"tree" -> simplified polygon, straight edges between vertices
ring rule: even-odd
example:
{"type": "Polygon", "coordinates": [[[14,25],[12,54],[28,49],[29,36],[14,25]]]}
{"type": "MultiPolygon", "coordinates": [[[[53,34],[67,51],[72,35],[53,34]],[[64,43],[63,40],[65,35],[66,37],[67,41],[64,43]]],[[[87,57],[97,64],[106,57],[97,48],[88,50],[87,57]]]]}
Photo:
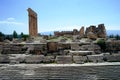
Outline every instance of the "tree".
{"type": "Polygon", "coordinates": [[[5,39],[12,41],[12,35],[6,35],[5,39]]]}
{"type": "Polygon", "coordinates": [[[114,35],[113,34],[108,37],[110,38],[114,38],[114,35]]]}
{"type": "Polygon", "coordinates": [[[24,34],[22,38],[24,39],[25,42],[29,36],[30,35],[26,35],[24,34]]]}
{"type": "Polygon", "coordinates": [[[29,36],[30,35],[24,34],[22,31],[20,35],[23,40],[26,41],[29,36]]]}
{"type": "Polygon", "coordinates": [[[4,35],[1,31],[0,33],[0,37],[3,37],[4,35]]]}
{"type": "Polygon", "coordinates": [[[3,41],[5,37],[5,36],[1,31],[0,33],[0,41],[3,41]]]}
{"type": "Polygon", "coordinates": [[[23,38],[23,34],[24,36],[23,32],[21,32],[20,37],[23,38]]]}
{"type": "Polygon", "coordinates": [[[115,36],[116,40],[120,40],[120,36],[118,34],[115,36]]]}
{"type": "Polygon", "coordinates": [[[113,34],[108,37],[110,38],[115,38],[116,40],[120,40],[120,35],[116,34],[118,35],[113,35],[113,34]]]}
{"type": "Polygon", "coordinates": [[[18,38],[18,35],[16,31],[14,29],[13,34],[13,38],[18,38]]]}
{"type": "Polygon", "coordinates": [[[106,49],[106,44],[105,40],[101,39],[102,40],[98,40],[97,43],[101,48],[102,51],[105,51],[106,49]]]}

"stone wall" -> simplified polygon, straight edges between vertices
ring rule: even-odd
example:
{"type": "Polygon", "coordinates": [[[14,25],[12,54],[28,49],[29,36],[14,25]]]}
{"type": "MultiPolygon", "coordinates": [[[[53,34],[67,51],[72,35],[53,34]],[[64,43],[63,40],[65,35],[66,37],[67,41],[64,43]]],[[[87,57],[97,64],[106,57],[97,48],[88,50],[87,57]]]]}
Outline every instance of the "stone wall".
{"type": "Polygon", "coordinates": [[[24,48],[24,45],[20,44],[4,44],[2,45],[3,47],[1,54],[25,54],[25,53],[27,49],[28,48],[24,48]]]}
{"type": "Polygon", "coordinates": [[[1,54],[0,57],[0,63],[8,63],[12,64],[25,63],[29,64],[33,63],[31,64],[49,63],[64,64],[73,64],[71,63],[81,64],[90,62],[94,63],[107,62],[119,62],[120,60],[120,54],[113,54],[115,55],[111,54],[113,55],[108,54],[104,54],[90,55],[82,56],[84,55],[62,55],[50,56],[38,55],[34,55],[28,54],[30,55],[26,54],[28,55],[24,54],[11,54],[7,55],[1,54]]]}
{"type": "Polygon", "coordinates": [[[66,56],[56,56],[56,63],[61,64],[71,64],[72,62],[72,56],[68,56],[70,55],[66,56]]]}
{"type": "Polygon", "coordinates": [[[78,29],[73,29],[73,31],[60,31],[62,32],[56,31],[54,33],[54,35],[57,36],[72,35],[78,35],[82,38],[83,37],[87,37],[91,39],[104,38],[106,38],[107,34],[106,35],[106,30],[104,24],[99,24],[98,27],[97,27],[93,25],[92,24],[89,28],[88,26],[84,32],[84,27],[81,27],[80,31],[76,30],[78,29]]]}
{"type": "Polygon", "coordinates": [[[87,55],[88,61],[91,62],[104,62],[103,57],[103,55],[87,55]]]}
{"type": "Polygon", "coordinates": [[[89,26],[91,27],[86,28],[86,29],[85,33],[86,37],[93,39],[102,38],[106,38],[107,34],[106,35],[106,30],[104,24],[99,24],[98,27],[97,27],[93,25],[89,26]]]}
{"type": "Polygon", "coordinates": [[[58,51],[58,43],[56,42],[48,42],[47,45],[47,51],[50,52],[54,52],[58,51]]]}
{"type": "Polygon", "coordinates": [[[110,41],[106,41],[106,51],[112,52],[116,52],[120,51],[120,40],[112,40],[110,41]]]}
{"type": "Polygon", "coordinates": [[[82,62],[82,64],[88,61],[87,57],[85,56],[73,56],[73,59],[74,63],[79,64],[81,64],[82,62]]]}

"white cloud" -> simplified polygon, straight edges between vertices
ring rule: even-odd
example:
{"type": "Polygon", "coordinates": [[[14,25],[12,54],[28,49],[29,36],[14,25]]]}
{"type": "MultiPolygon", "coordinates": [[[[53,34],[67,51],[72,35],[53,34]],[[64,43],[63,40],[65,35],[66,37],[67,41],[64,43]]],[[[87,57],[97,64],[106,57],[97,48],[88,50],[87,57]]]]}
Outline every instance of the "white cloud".
{"type": "Polygon", "coordinates": [[[20,22],[15,19],[16,18],[9,17],[11,18],[8,18],[4,20],[0,20],[0,31],[6,34],[12,34],[15,29],[16,31],[16,32],[20,34],[21,32],[26,33],[28,33],[28,25],[24,22],[20,22]]]}
{"type": "Polygon", "coordinates": [[[72,31],[74,29],[81,30],[79,29],[83,26],[75,25],[69,25],[65,26],[67,25],[61,25],[63,26],[59,25],[61,26],[49,27],[49,29],[45,29],[41,28],[40,31],[41,32],[54,31],[72,31]]]}
{"type": "Polygon", "coordinates": [[[20,22],[18,22],[14,19],[16,18],[9,17],[11,18],[8,18],[5,20],[0,21],[0,24],[9,25],[24,25],[24,23],[20,22]]]}
{"type": "Polygon", "coordinates": [[[8,20],[6,21],[15,21],[15,18],[11,17],[6,19],[8,20]]]}

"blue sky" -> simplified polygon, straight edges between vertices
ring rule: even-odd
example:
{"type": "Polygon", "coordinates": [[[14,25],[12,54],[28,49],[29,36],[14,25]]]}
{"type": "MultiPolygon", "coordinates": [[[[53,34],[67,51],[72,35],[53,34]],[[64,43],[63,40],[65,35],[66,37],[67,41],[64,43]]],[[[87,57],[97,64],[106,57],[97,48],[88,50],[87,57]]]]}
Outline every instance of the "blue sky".
{"type": "Polygon", "coordinates": [[[88,27],[91,25],[96,25],[96,26],[101,23],[104,23],[106,27],[107,30],[120,30],[120,0],[0,0],[0,31],[6,34],[12,34],[13,32],[13,30],[15,30],[20,34],[21,32],[29,34],[28,33],[28,15],[27,8],[32,8],[38,15],[38,32],[42,32],[60,30],[71,30],[75,28],[79,30],[81,27],[82,26],[88,27]]]}

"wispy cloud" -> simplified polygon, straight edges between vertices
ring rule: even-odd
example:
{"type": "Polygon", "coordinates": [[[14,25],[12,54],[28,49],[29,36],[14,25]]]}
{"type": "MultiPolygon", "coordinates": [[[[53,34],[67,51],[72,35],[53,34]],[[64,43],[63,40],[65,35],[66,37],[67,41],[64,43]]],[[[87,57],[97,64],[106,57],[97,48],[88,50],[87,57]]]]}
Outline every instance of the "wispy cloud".
{"type": "Polygon", "coordinates": [[[27,28],[28,25],[24,22],[20,22],[16,19],[12,17],[11,17],[9,18],[8,18],[4,20],[0,20],[0,32],[2,32],[6,34],[12,34],[15,29],[16,31],[16,32],[20,34],[21,32],[28,33],[28,26],[27,28]]]}
{"type": "Polygon", "coordinates": [[[82,27],[77,25],[73,25],[71,26],[59,26],[54,29],[57,30],[62,30],[66,31],[69,30],[78,29],[78,30],[82,27]]]}
{"type": "Polygon", "coordinates": [[[15,18],[9,17],[11,18],[8,18],[5,20],[0,21],[0,24],[9,25],[24,25],[24,23],[16,21],[15,18]]]}
{"type": "Polygon", "coordinates": [[[40,31],[42,32],[53,31],[72,31],[74,29],[81,30],[79,29],[83,26],[75,25],[59,25],[61,26],[57,26],[53,28],[54,27],[49,27],[49,29],[45,30],[47,29],[42,29],[41,27],[40,31]]]}
{"type": "Polygon", "coordinates": [[[6,19],[8,20],[6,21],[15,21],[15,18],[11,17],[6,19]]]}

